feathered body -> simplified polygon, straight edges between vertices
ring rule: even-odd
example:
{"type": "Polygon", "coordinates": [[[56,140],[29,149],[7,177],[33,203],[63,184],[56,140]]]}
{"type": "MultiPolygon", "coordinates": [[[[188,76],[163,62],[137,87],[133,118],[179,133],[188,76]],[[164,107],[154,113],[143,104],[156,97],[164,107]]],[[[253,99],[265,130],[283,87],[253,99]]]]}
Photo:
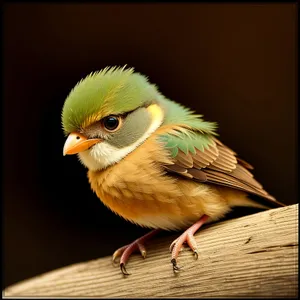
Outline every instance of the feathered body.
{"type": "MultiPolygon", "coordinates": [[[[172,163],[172,160],[155,134],[128,156],[117,164],[100,171],[89,171],[88,175],[91,186],[103,203],[113,211],[124,218],[139,225],[151,228],[158,228],[172,230],[187,228],[195,222],[204,214],[208,215],[213,219],[217,219],[222,217],[229,211],[230,207],[239,203],[243,206],[246,201],[246,193],[223,187],[219,187],[196,182],[189,179],[167,175],[164,165],[172,163]]],[[[165,132],[162,128],[159,132],[165,132]]]]}
{"type": "Polygon", "coordinates": [[[250,172],[251,166],[237,157],[235,152],[221,143],[216,137],[216,124],[204,121],[201,116],[166,98],[160,93],[155,85],[149,83],[146,77],[130,69],[110,68],[90,75],[82,81],[72,90],[65,103],[62,115],[62,122],[65,133],[77,132],[91,138],[101,138],[101,142],[78,154],[80,161],[89,169],[88,176],[92,189],[103,203],[114,212],[133,223],[152,228],[160,228],[170,230],[186,228],[198,220],[204,214],[215,220],[224,216],[235,205],[265,207],[265,206],[248,198],[248,193],[260,196],[272,205],[281,205],[263,189],[250,172]],[[117,115],[122,117],[122,126],[117,132],[107,133],[98,123],[109,115],[117,115]]]}

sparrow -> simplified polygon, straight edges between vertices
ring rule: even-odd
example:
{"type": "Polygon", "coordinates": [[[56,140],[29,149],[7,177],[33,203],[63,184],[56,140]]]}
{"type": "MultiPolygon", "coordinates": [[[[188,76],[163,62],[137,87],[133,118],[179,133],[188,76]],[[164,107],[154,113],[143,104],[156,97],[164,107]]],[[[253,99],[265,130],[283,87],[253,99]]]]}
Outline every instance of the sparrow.
{"type": "Polygon", "coordinates": [[[194,234],[204,224],[221,219],[236,206],[242,206],[266,209],[284,205],[264,190],[261,184],[255,180],[250,170],[254,168],[218,139],[217,123],[205,121],[202,116],[182,105],[165,97],[148,78],[125,65],[124,67],[107,67],[99,71],[91,73],[76,84],[65,100],[61,115],[63,132],[67,136],[63,149],[63,155],[77,154],[79,161],[88,169],[87,176],[92,190],[107,207],[121,217],[140,226],[153,229],[148,234],[116,250],[113,255],[113,261],[120,257],[119,267],[124,275],[129,275],[125,266],[131,254],[138,250],[145,259],[146,253],[145,242],[162,230],[184,231],[170,246],[171,262],[174,272],[178,272],[180,268],[177,263],[179,253],[184,243],[188,245],[198,259],[198,249],[194,234]]]}

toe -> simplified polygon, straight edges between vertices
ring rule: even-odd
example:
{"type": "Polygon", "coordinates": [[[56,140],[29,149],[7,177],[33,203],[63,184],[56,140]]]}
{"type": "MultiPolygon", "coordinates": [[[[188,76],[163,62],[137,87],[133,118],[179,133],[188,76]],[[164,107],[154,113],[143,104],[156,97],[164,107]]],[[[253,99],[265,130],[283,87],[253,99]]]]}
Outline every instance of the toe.
{"type": "Polygon", "coordinates": [[[194,237],[191,233],[189,233],[187,234],[187,238],[186,240],[189,246],[194,252],[197,251],[197,243],[194,237]]]}
{"type": "Polygon", "coordinates": [[[126,245],[116,250],[113,254],[112,259],[113,263],[115,263],[117,258],[120,257],[128,246],[129,245],[126,245]]]}
{"type": "Polygon", "coordinates": [[[178,240],[178,238],[174,240],[171,244],[169,248],[169,251],[172,252],[173,248],[177,242],[178,240]]]}

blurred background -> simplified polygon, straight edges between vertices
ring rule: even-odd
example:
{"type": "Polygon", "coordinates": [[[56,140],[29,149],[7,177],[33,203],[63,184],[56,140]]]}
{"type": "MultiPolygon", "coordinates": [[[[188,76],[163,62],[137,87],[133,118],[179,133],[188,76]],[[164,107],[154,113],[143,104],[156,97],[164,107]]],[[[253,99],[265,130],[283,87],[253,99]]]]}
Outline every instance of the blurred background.
{"type": "Polygon", "coordinates": [[[3,259],[3,288],[18,281],[70,264],[110,255],[119,247],[131,241],[147,231],[125,221],[106,208],[90,190],[85,170],[75,156],[62,157],[64,138],[61,128],[60,114],[65,99],[74,85],[89,73],[111,65],[127,65],[148,76],[151,82],[156,83],[163,94],[203,114],[206,120],[219,122],[220,139],[255,166],[254,174],[268,192],[285,204],[297,203],[296,174],[296,130],[297,126],[296,81],[297,50],[296,39],[296,4],[153,4],[6,4],[4,8],[3,36],[4,90],[3,113],[3,214],[4,218],[3,259]]]}

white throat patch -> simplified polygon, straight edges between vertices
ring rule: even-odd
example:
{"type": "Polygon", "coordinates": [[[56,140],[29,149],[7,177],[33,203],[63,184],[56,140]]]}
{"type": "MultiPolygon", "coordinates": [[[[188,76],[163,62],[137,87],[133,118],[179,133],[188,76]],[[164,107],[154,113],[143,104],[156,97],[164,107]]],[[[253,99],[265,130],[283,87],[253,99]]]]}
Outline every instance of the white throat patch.
{"type": "Polygon", "coordinates": [[[149,137],[161,124],[163,120],[163,114],[161,109],[155,104],[152,104],[148,109],[152,116],[152,123],[144,134],[134,143],[126,147],[122,148],[118,148],[113,146],[106,142],[101,142],[97,144],[90,149],[83,152],[78,153],[78,157],[82,164],[86,166],[90,170],[94,171],[103,169],[109,166],[118,162],[122,159],[127,155],[133,151],[149,137]]]}

